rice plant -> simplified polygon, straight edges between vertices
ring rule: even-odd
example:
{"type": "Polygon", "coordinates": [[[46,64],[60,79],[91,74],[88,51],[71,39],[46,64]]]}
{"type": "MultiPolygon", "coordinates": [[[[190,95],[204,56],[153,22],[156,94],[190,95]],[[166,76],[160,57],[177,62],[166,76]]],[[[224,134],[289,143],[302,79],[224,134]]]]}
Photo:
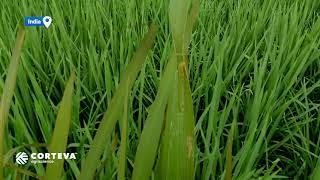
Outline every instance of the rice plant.
{"type": "Polygon", "coordinates": [[[312,0],[216,0],[212,1],[186,0],[153,0],[71,1],[3,0],[0,4],[0,103],[0,179],[132,179],[136,180],[151,179],[228,179],[320,179],[320,103],[319,99],[320,81],[320,1],[312,0]],[[18,28],[26,16],[41,16],[50,15],[53,20],[50,28],[36,27],[18,28]],[[55,159],[53,163],[34,163],[30,154],[76,153],[76,159],[55,159]],[[16,155],[24,151],[30,159],[24,164],[16,163],[16,155]]]}

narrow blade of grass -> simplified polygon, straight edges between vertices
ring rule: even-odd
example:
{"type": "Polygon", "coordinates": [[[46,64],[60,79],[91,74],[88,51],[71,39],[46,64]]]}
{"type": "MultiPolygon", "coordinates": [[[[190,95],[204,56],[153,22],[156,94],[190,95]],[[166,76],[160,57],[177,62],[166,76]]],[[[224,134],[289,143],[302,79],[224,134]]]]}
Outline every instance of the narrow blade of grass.
{"type": "Polygon", "coordinates": [[[3,168],[4,166],[3,162],[4,162],[3,158],[4,154],[4,134],[5,128],[7,121],[8,116],[11,102],[16,84],[16,82],[18,71],[19,63],[25,35],[25,29],[21,26],[18,32],[16,40],[16,44],[12,54],[12,56],[9,67],[8,72],[3,90],[0,107],[0,180],[4,179],[3,178],[3,168]]]}
{"type": "Polygon", "coordinates": [[[110,136],[113,129],[121,112],[121,108],[123,100],[123,94],[128,82],[128,87],[130,90],[136,77],[144,62],[148,52],[153,45],[156,36],[157,28],[153,24],[149,31],[142,41],[140,45],[136,51],[133,57],[131,62],[130,62],[114,96],[111,101],[109,107],[104,116],[97,131],[94,139],[91,145],[79,178],[81,180],[85,180],[92,179],[96,170],[98,162],[100,157],[103,152],[105,144],[110,136]]]}
{"type": "MultiPolygon", "coordinates": [[[[74,86],[75,77],[75,73],[73,72],[70,77],[66,86],[64,93],[59,110],[57,117],[53,134],[49,148],[49,152],[52,153],[64,152],[66,151],[69,129],[72,117],[72,101],[74,86]]],[[[51,163],[47,165],[45,179],[50,180],[62,179],[61,178],[61,174],[63,170],[64,160],[65,159],[58,159],[54,162],[56,163],[51,163]]]]}
{"type": "Polygon", "coordinates": [[[159,143],[165,115],[165,111],[168,99],[171,92],[171,86],[173,82],[173,78],[172,74],[174,74],[176,70],[176,60],[174,56],[172,56],[167,66],[163,76],[161,79],[159,89],[154,102],[153,103],[150,108],[149,113],[144,126],[136,153],[134,165],[134,169],[132,179],[135,180],[146,180],[150,177],[157,153],[159,143]]]}
{"type": "Polygon", "coordinates": [[[124,105],[122,122],[121,134],[120,151],[119,159],[118,176],[118,180],[123,180],[127,179],[125,177],[126,159],[126,155],[127,137],[127,133],[128,107],[128,101],[129,95],[128,88],[127,86],[125,90],[124,105]]]}
{"type": "Polygon", "coordinates": [[[230,132],[229,133],[227,142],[226,155],[226,164],[225,162],[226,166],[225,169],[226,171],[225,180],[232,180],[232,163],[233,159],[232,154],[232,148],[233,144],[234,130],[236,125],[236,121],[233,121],[230,132]]]}

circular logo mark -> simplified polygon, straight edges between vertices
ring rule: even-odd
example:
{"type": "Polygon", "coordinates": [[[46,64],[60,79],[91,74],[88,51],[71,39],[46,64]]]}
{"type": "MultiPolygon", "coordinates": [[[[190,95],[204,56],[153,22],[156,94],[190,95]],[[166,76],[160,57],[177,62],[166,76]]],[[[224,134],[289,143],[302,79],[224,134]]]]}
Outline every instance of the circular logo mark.
{"type": "Polygon", "coordinates": [[[27,163],[29,158],[28,155],[24,152],[20,152],[16,154],[16,163],[22,165],[26,164],[27,163]]]}

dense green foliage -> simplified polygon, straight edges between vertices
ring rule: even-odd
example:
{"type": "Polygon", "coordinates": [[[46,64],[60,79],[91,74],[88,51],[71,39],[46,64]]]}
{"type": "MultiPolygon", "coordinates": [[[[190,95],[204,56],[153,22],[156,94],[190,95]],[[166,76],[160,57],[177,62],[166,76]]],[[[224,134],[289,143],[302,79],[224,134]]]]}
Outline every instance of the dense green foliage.
{"type": "MultiPolygon", "coordinates": [[[[320,0],[201,0],[199,15],[194,27],[188,51],[188,71],[195,118],[194,138],[195,175],[196,179],[230,179],[230,171],[234,179],[280,178],[285,177],[301,179],[318,178],[320,171],[320,0]]],[[[118,168],[128,178],[132,177],[136,152],[150,111],[156,111],[154,103],[167,65],[172,54],[173,42],[169,13],[169,1],[155,0],[142,0],[76,1],[2,0],[0,4],[0,95],[5,94],[5,80],[8,76],[8,69],[19,25],[25,16],[51,15],[54,24],[48,29],[31,27],[27,28],[16,85],[4,134],[4,148],[5,178],[12,179],[22,176],[43,176],[47,173],[45,164],[34,165],[30,163],[17,168],[13,165],[15,152],[47,152],[54,130],[56,119],[67,82],[74,69],[76,74],[72,106],[72,116],[66,152],[77,152],[77,160],[65,161],[62,177],[66,179],[74,179],[79,176],[88,152],[104,114],[109,106],[127,67],[152,22],[158,26],[155,44],[148,56],[130,92],[123,90],[124,94],[128,93],[128,107],[124,108],[126,103],[121,101],[121,108],[126,109],[105,141],[101,157],[95,164],[98,168],[94,179],[117,179],[118,168]],[[121,161],[120,142],[123,134],[127,135],[125,165],[121,161]],[[127,127],[122,124],[125,118],[128,122],[127,127]]],[[[166,108],[159,101],[160,112],[166,108]]],[[[156,170],[156,164],[151,164],[152,170],[156,170]]],[[[151,177],[157,175],[153,171],[151,177]]],[[[170,90],[163,88],[165,92],[170,90]]]]}

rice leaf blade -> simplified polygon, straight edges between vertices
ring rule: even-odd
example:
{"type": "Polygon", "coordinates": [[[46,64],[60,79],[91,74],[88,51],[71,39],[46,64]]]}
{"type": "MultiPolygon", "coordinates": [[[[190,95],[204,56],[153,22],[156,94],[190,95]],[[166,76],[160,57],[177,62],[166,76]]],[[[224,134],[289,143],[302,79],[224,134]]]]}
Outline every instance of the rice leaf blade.
{"type": "Polygon", "coordinates": [[[168,105],[168,109],[163,136],[161,141],[160,156],[158,163],[156,175],[156,179],[194,179],[195,172],[194,167],[194,128],[195,124],[192,99],[188,76],[188,64],[187,51],[193,25],[197,16],[199,8],[199,1],[194,1],[190,13],[188,13],[190,2],[176,1],[172,0],[170,3],[170,13],[169,11],[170,23],[173,37],[174,51],[174,55],[177,60],[176,72],[171,75],[176,77],[174,82],[171,87],[172,91],[168,105]]]}
{"type": "MultiPolygon", "coordinates": [[[[74,72],[73,71],[67,83],[61,103],[57,117],[54,130],[49,148],[49,153],[62,153],[66,152],[69,130],[72,118],[72,101],[73,97],[74,83],[76,77],[74,72]]],[[[50,163],[47,165],[45,179],[48,180],[52,180],[61,179],[61,175],[63,170],[64,160],[65,159],[57,159],[56,158],[55,163],[50,163]]]]}
{"type": "Polygon", "coordinates": [[[121,112],[120,110],[122,105],[123,100],[124,90],[128,82],[128,88],[131,89],[133,83],[147,56],[148,52],[152,47],[154,42],[157,30],[156,26],[152,25],[149,31],[142,40],[131,61],[128,65],[123,77],[121,80],[117,90],[116,90],[115,94],[110,103],[109,107],[104,115],[103,119],[102,119],[93,141],[91,145],[84,164],[81,171],[79,178],[81,180],[85,180],[92,179],[96,170],[99,159],[103,152],[105,144],[110,136],[119,116],[121,112]]]}
{"type": "Polygon", "coordinates": [[[313,171],[312,178],[310,179],[315,180],[316,180],[320,179],[320,160],[318,160],[317,164],[314,170],[313,171]]]}
{"type": "Polygon", "coordinates": [[[226,171],[225,180],[232,180],[232,159],[233,161],[232,152],[233,140],[234,134],[234,130],[236,125],[236,121],[233,121],[230,132],[229,133],[227,142],[226,153],[226,165],[225,169],[226,171]]]}
{"type": "Polygon", "coordinates": [[[118,175],[118,179],[121,180],[125,180],[125,176],[126,160],[126,153],[127,141],[127,137],[128,111],[128,97],[129,99],[128,87],[126,87],[125,92],[123,112],[122,125],[121,134],[120,151],[119,160],[118,175]]]}
{"type": "Polygon", "coordinates": [[[1,97],[0,112],[0,180],[1,180],[5,177],[3,177],[4,159],[4,133],[7,122],[10,106],[14,92],[16,84],[17,74],[18,76],[18,70],[20,59],[22,49],[24,41],[25,33],[25,29],[22,27],[20,27],[17,35],[15,47],[13,51],[8,70],[8,72],[4,86],[3,91],[3,93],[1,97]]]}
{"type": "Polygon", "coordinates": [[[134,165],[134,169],[132,179],[135,180],[146,180],[150,177],[157,153],[159,143],[161,135],[161,131],[163,127],[163,122],[165,117],[165,113],[169,95],[171,92],[171,85],[174,83],[172,74],[174,74],[176,70],[176,61],[175,56],[172,56],[166,68],[163,76],[161,79],[159,89],[155,99],[153,103],[150,108],[149,113],[144,126],[136,153],[134,165]]]}
{"type": "Polygon", "coordinates": [[[184,61],[178,67],[178,71],[174,74],[175,80],[171,87],[172,91],[171,95],[169,99],[167,117],[161,144],[160,157],[158,164],[157,175],[157,179],[180,179],[178,178],[187,179],[194,179],[194,135],[193,131],[194,127],[194,121],[193,106],[189,84],[187,77],[186,68],[184,61]]]}

